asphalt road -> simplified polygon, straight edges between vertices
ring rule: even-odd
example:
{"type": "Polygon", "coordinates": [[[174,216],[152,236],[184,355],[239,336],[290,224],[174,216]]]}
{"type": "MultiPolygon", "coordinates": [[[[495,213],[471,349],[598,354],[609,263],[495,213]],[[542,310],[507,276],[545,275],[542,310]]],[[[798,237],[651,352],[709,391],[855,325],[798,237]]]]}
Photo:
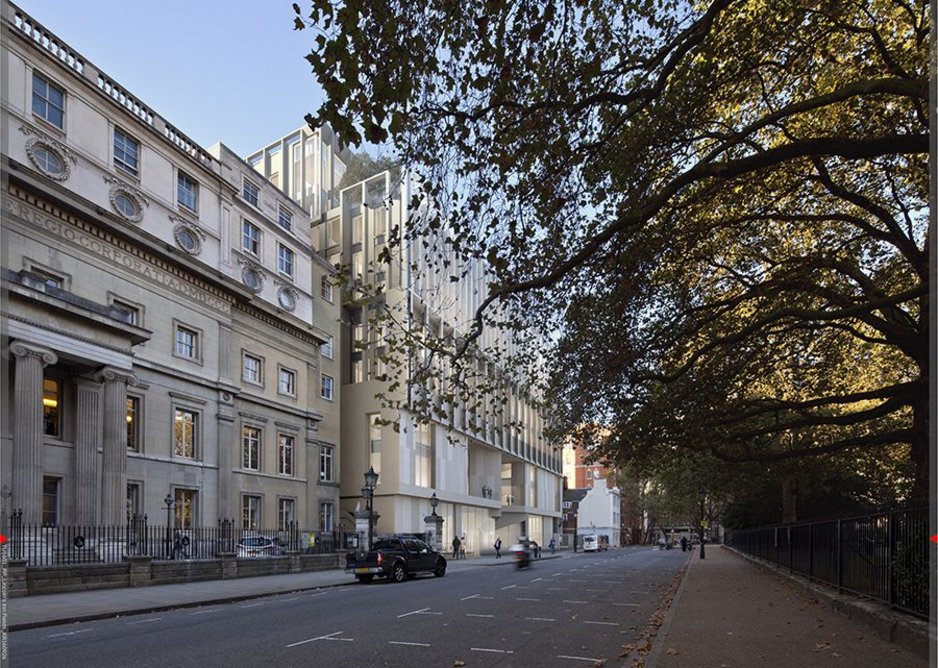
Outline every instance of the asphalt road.
{"type": "Polygon", "coordinates": [[[480,566],[449,573],[443,578],[421,577],[398,585],[380,581],[205,607],[22,631],[9,635],[11,667],[67,667],[228,666],[319,666],[360,668],[378,666],[576,666],[605,660],[612,664],[625,644],[636,640],[687,555],[680,552],[630,549],[537,562],[530,568],[480,566]]]}

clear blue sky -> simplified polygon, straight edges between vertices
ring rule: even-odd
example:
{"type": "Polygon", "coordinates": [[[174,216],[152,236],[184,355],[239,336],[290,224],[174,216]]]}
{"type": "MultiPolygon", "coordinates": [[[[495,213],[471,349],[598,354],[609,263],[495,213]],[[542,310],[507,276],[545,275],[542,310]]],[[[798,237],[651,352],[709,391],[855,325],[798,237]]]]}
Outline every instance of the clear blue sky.
{"type": "MultiPolygon", "coordinates": [[[[242,156],[302,125],[304,113],[315,111],[323,95],[305,58],[315,33],[293,30],[293,0],[13,0],[23,10],[168,121],[205,148],[220,141],[242,156]]],[[[302,0],[297,3],[305,9],[307,3],[302,0]]]]}

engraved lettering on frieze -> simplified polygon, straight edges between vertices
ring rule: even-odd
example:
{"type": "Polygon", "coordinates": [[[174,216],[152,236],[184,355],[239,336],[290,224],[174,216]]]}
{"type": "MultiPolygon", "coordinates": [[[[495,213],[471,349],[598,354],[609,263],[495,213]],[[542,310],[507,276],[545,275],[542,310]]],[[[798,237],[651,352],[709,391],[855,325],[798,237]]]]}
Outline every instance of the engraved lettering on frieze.
{"type": "Polygon", "coordinates": [[[216,297],[172,274],[156,267],[140,258],[107,243],[78,228],[50,217],[24,203],[16,203],[10,198],[6,198],[6,211],[11,214],[16,215],[55,235],[63,238],[85,249],[162,286],[191,298],[224,313],[230,313],[230,304],[226,301],[216,297]]]}

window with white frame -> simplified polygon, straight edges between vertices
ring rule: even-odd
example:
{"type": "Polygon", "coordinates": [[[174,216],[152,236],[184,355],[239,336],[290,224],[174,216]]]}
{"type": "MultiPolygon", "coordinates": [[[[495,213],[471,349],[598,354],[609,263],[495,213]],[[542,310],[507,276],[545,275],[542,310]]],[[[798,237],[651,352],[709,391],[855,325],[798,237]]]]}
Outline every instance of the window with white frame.
{"type": "Polygon", "coordinates": [[[278,222],[280,226],[287,230],[292,230],[292,212],[281,204],[278,208],[278,222]]]}
{"type": "Polygon", "coordinates": [[[198,490],[181,488],[176,488],[173,493],[174,497],[175,519],[175,526],[181,529],[191,529],[194,525],[197,514],[197,510],[198,490]]]}
{"type": "Polygon", "coordinates": [[[48,436],[61,437],[61,412],[62,388],[59,380],[46,377],[43,380],[43,395],[42,399],[43,421],[43,433],[48,436]]]}
{"type": "Polygon", "coordinates": [[[325,532],[331,532],[335,530],[335,507],[334,503],[325,501],[320,502],[319,525],[320,531],[325,532]]]}
{"type": "Polygon", "coordinates": [[[199,360],[199,333],[192,329],[177,324],[175,332],[175,355],[194,360],[199,360]]]}
{"type": "Polygon", "coordinates": [[[261,232],[258,226],[244,219],[242,225],[242,249],[246,252],[258,257],[260,256],[260,244],[261,232]]]}
{"type": "Polygon", "coordinates": [[[244,381],[256,384],[262,384],[262,366],[263,362],[260,357],[246,353],[243,354],[243,366],[242,377],[244,381]]]}
{"type": "Polygon", "coordinates": [[[198,196],[199,188],[198,183],[191,177],[180,170],[177,174],[177,203],[192,212],[198,212],[198,196]]]}
{"type": "Polygon", "coordinates": [[[60,129],[64,129],[65,94],[64,89],[53,83],[39,72],[34,72],[32,88],[32,110],[35,115],[50,123],[60,129]]]}
{"type": "Polygon", "coordinates": [[[260,456],[262,437],[262,429],[251,426],[242,426],[242,460],[241,465],[243,469],[252,470],[256,471],[260,469],[260,456]]]}
{"type": "Polygon", "coordinates": [[[296,397],[296,372],[280,366],[278,376],[278,393],[296,397]]]}
{"type": "Polygon", "coordinates": [[[321,375],[321,398],[332,401],[334,397],[334,381],[333,377],[325,374],[321,375]]]}
{"type": "Polygon", "coordinates": [[[278,245],[278,270],[280,273],[293,278],[294,274],[294,267],[295,253],[290,249],[282,245],[278,245]]]}
{"type": "Polygon", "coordinates": [[[327,277],[323,276],[321,280],[321,297],[330,303],[333,302],[333,286],[327,277]]]}
{"type": "Polygon", "coordinates": [[[415,471],[414,484],[418,486],[427,487],[432,487],[433,469],[433,465],[432,430],[430,424],[417,424],[415,431],[415,447],[414,451],[415,463],[415,471]]]}
{"type": "Polygon", "coordinates": [[[332,446],[321,444],[320,447],[319,474],[320,481],[325,482],[334,482],[334,447],[332,446]]]}
{"type": "Polygon", "coordinates": [[[176,408],[174,412],[173,451],[175,456],[196,459],[198,452],[198,431],[199,413],[183,408],[176,408]]]}
{"type": "Polygon", "coordinates": [[[258,206],[259,200],[259,189],[258,185],[247,179],[244,179],[243,184],[242,195],[245,200],[254,206],[258,206]]]}
{"type": "Polygon", "coordinates": [[[127,441],[127,450],[137,452],[141,452],[141,437],[143,432],[142,428],[141,397],[135,396],[128,396],[126,402],[126,419],[127,441]]]}
{"type": "Polygon", "coordinates": [[[380,474],[381,469],[382,431],[382,426],[380,422],[380,415],[376,413],[367,415],[368,422],[369,438],[369,465],[375,472],[380,474]]]}
{"type": "Polygon", "coordinates": [[[278,439],[278,474],[293,476],[294,466],[295,436],[287,434],[279,434],[278,439]]]}
{"type": "Polygon", "coordinates": [[[296,523],[296,515],[295,511],[296,503],[295,499],[289,498],[278,498],[278,529],[282,531],[288,529],[296,523]]]}
{"type": "Polygon", "coordinates": [[[262,500],[260,496],[252,495],[244,495],[242,498],[242,506],[241,510],[242,522],[242,530],[256,530],[260,527],[261,515],[261,504],[262,500]]]}
{"type": "Polygon", "coordinates": [[[136,305],[114,299],[111,303],[112,310],[117,312],[120,320],[132,325],[141,325],[141,308],[136,305]]]}
{"type": "Polygon", "coordinates": [[[332,359],[334,355],[334,337],[329,335],[326,342],[321,345],[321,353],[324,358],[332,359]]]}
{"type": "Polygon", "coordinates": [[[139,167],[139,142],[119,128],[114,127],[114,143],[113,147],[114,161],[116,167],[133,176],[137,176],[139,167]]]}

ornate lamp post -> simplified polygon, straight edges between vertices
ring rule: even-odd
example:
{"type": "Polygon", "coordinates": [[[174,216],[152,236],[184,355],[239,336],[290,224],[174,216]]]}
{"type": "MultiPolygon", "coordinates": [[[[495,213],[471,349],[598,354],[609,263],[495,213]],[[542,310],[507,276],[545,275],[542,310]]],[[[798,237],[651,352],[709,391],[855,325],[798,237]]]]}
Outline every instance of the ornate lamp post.
{"type": "Polygon", "coordinates": [[[166,521],[166,533],[167,559],[172,555],[173,543],[172,539],[171,522],[171,510],[174,503],[173,497],[168,493],[163,500],[166,507],[167,516],[166,521]]]}
{"type": "Polygon", "coordinates": [[[436,513],[439,500],[435,492],[434,492],[429,500],[431,508],[431,514],[424,517],[425,526],[430,537],[428,541],[435,550],[442,551],[442,530],[443,518],[436,513]]]}
{"type": "Polygon", "coordinates": [[[373,467],[369,467],[369,469],[364,475],[365,481],[365,485],[362,489],[362,495],[366,502],[366,507],[368,523],[368,550],[372,550],[374,523],[373,502],[374,492],[379,476],[379,474],[374,471],[373,467]]]}

